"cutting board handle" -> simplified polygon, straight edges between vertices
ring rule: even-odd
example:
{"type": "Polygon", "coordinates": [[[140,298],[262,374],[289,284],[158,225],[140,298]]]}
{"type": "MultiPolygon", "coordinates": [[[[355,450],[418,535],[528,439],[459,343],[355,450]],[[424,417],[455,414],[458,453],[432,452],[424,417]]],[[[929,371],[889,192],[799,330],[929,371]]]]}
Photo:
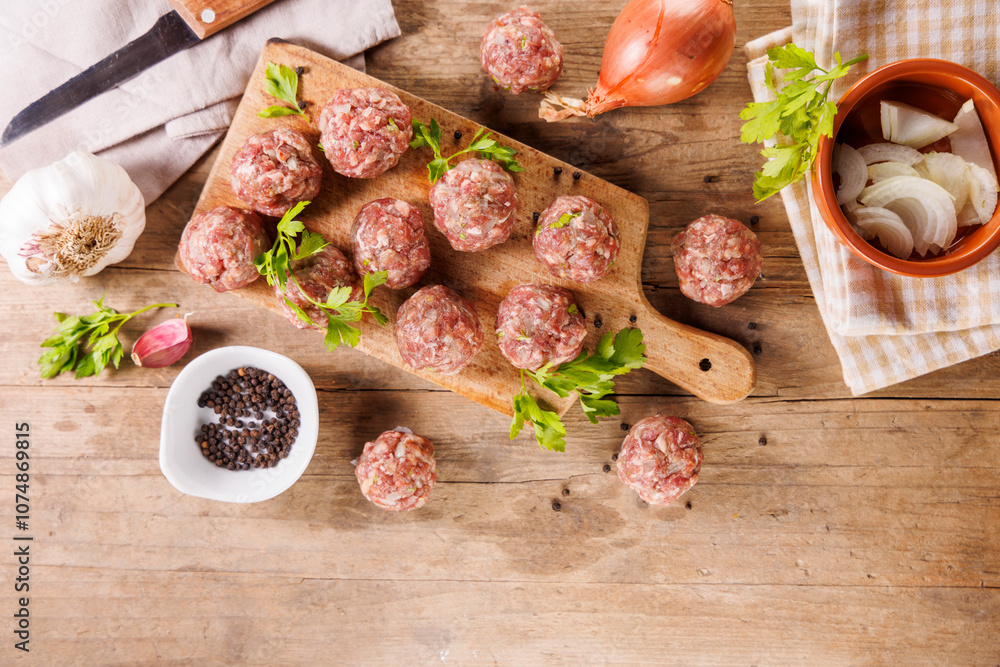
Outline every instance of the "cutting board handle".
{"type": "Polygon", "coordinates": [[[216,33],[274,1],[275,0],[168,0],[177,12],[199,37],[203,39],[216,33]]]}
{"type": "Polygon", "coordinates": [[[673,321],[660,314],[642,294],[641,303],[646,312],[646,317],[640,316],[640,327],[643,333],[646,349],[647,363],[643,366],[706,401],[719,404],[735,403],[748,396],[756,385],[756,368],[751,354],[738,343],[730,339],[673,321]]]}

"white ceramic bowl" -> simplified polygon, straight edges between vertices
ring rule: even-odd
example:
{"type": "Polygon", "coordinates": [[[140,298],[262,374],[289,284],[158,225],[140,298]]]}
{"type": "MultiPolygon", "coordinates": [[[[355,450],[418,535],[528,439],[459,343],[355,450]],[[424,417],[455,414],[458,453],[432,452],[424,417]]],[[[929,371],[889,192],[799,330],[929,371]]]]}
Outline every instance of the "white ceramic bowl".
{"type": "Polygon", "coordinates": [[[253,503],[273,498],[288,489],[305,471],[314,453],[318,435],[318,403],[314,385],[307,373],[293,360],[268,350],[245,346],[231,346],[212,350],[194,359],[178,374],[167,395],[162,418],[159,461],[162,472],[170,483],[182,493],[207,499],[239,503],[253,503]],[[201,425],[215,420],[216,416],[210,408],[198,408],[197,400],[217,377],[242,366],[257,367],[280,378],[294,395],[300,415],[299,432],[287,458],[283,459],[273,468],[232,471],[209,462],[194,439],[201,431],[201,425]]]}

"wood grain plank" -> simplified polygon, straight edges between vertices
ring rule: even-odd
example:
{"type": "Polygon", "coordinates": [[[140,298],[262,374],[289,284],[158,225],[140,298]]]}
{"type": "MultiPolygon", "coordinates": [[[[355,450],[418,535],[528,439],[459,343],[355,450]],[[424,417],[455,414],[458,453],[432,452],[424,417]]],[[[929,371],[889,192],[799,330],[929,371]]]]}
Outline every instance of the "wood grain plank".
{"type": "Polygon", "coordinates": [[[102,655],[107,662],[216,665],[318,664],[336,656],[337,664],[648,665],[847,665],[952,664],[958,654],[966,665],[992,665],[1000,648],[993,620],[1000,600],[997,589],[954,589],[798,586],[537,584],[528,582],[399,581],[391,571],[367,581],[344,581],[332,576],[307,578],[204,572],[112,572],[83,568],[41,568],[38,577],[48,583],[38,603],[47,612],[38,621],[38,643],[55,662],[75,665],[80,655],[102,655]],[[89,611],[94,596],[107,602],[89,611]]]}

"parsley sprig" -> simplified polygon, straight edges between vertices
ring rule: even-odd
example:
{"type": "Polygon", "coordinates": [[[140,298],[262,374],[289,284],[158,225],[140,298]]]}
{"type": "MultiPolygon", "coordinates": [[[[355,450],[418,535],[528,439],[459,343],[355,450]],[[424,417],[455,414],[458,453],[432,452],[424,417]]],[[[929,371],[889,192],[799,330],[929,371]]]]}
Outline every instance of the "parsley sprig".
{"type": "Polygon", "coordinates": [[[285,65],[279,65],[272,62],[268,62],[265,69],[265,85],[267,93],[276,98],[291,104],[292,108],[276,105],[265,108],[259,112],[258,116],[265,118],[273,118],[296,114],[308,118],[305,113],[301,110],[297,96],[298,86],[298,76],[295,70],[285,65]]]}
{"type": "Polygon", "coordinates": [[[761,150],[762,155],[769,159],[755,175],[753,190],[756,200],[761,201],[775,194],[787,185],[800,181],[808,171],[815,157],[818,142],[821,136],[831,137],[837,106],[826,98],[834,81],[846,75],[852,66],[867,59],[869,55],[863,54],[845,63],[839,53],[835,54],[836,66],[827,71],[817,65],[813,54],[792,43],[768,50],[768,61],[765,72],[765,86],[777,95],[774,102],[751,102],[740,114],[740,118],[746,121],[741,130],[741,141],[745,143],[762,143],[779,133],[789,140],[761,150]],[[787,69],[779,81],[787,84],[780,88],[775,69],[787,69]],[[820,72],[814,76],[809,77],[813,72],[820,72]]]}
{"type": "Polygon", "coordinates": [[[159,303],[150,305],[130,313],[123,314],[103,305],[103,298],[93,302],[97,307],[97,312],[82,316],[73,316],[58,312],[53,314],[58,323],[55,334],[42,343],[40,347],[51,348],[39,358],[42,379],[52,378],[64,372],[75,371],[76,379],[99,374],[110,363],[117,369],[124,354],[122,345],[117,336],[122,326],[132,318],[151,309],[165,307],[177,307],[177,303],[159,303]]]}
{"type": "MultiPolygon", "coordinates": [[[[345,286],[332,289],[324,301],[316,301],[302,288],[291,269],[292,263],[313,256],[329,245],[322,235],[306,230],[303,223],[295,219],[310,202],[304,201],[297,204],[286,212],[277,225],[277,237],[271,249],[255,258],[254,263],[259,273],[264,276],[271,287],[276,286],[285,291],[289,277],[304,298],[327,316],[327,330],[324,342],[327,349],[332,351],[345,343],[355,348],[360,341],[360,331],[350,323],[359,322],[365,314],[370,314],[380,326],[384,326],[387,319],[376,306],[369,304],[369,298],[374,288],[387,282],[387,271],[365,274],[363,287],[364,301],[351,301],[352,287],[345,286]],[[301,233],[301,241],[296,239],[301,233]]],[[[312,326],[319,326],[306,311],[284,296],[284,302],[300,320],[312,326]]]]}
{"type": "Polygon", "coordinates": [[[642,332],[638,329],[627,328],[614,335],[610,332],[603,334],[593,354],[584,350],[573,360],[563,363],[553,370],[550,363],[534,371],[521,370],[521,392],[513,398],[514,417],[510,429],[510,439],[516,438],[529,420],[533,425],[537,442],[544,449],[564,452],[566,431],[557,413],[543,408],[527,391],[525,383],[526,376],[565,399],[574,391],[578,394],[581,407],[590,422],[596,425],[598,418],[620,414],[616,400],[605,398],[615,392],[614,378],[641,367],[646,361],[642,332]]]}
{"type": "Polygon", "coordinates": [[[518,151],[501,145],[496,140],[491,138],[492,132],[480,127],[474,135],[469,146],[446,158],[442,156],[440,143],[442,132],[436,120],[432,118],[428,127],[418,120],[412,120],[414,139],[410,143],[410,147],[415,149],[426,146],[431,148],[435,157],[428,164],[429,179],[432,184],[452,168],[451,161],[461,155],[472,152],[477,152],[481,158],[494,160],[507,170],[513,172],[525,171],[514,158],[518,151]]]}

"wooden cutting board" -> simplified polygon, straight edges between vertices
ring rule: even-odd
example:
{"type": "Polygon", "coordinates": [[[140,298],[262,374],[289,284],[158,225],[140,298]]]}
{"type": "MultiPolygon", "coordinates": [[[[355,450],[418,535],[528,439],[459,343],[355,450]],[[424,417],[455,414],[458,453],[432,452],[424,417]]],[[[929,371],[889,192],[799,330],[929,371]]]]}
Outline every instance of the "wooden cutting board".
{"type": "MultiPolygon", "coordinates": [[[[497,308],[512,286],[525,283],[561,284],[572,292],[588,321],[587,348],[592,350],[601,334],[631,326],[640,328],[644,335],[649,369],[709,402],[730,403],[744,399],[756,385],[755,367],[751,355],[735,341],[669,320],[654,310],[643,294],[640,273],[648,222],[648,203],[639,197],[505,136],[497,135],[502,144],[515,148],[524,171],[513,175],[521,204],[510,240],[483,252],[465,253],[453,250],[432,222],[426,164],[432,156],[428,148],[407,151],[397,166],[373,180],[352,179],[336,174],[325,160],[322,193],[299,217],[311,231],[319,232],[350,256],[349,229],[361,206],[379,197],[396,197],[419,207],[427,224],[433,265],[418,284],[400,292],[378,287],[371,299],[391,320],[383,329],[367,318],[361,324],[362,338],[358,349],[510,416],[512,397],[520,391],[519,373],[502,357],[493,334],[497,308]],[[398,307],[421,286],[447,284],[475,304],[487,337],[483,348],[467,369],[449,377],[411,368],[402,361],[395,343],[393,324],[398,307]],[[621,252],[611,273],[604,279],[585,286],[553,276],[536,260],[532,252],[533,212],[541,212],[560,195],[585,195],[604,205],[615,218],[621,234],[621,252]]],[[[263,51],[196,208],[197,214],[221,205],[247,207],[231,192],[230,161],[249,136],[284,125],[300,130],[315,144],[320,138],[315,124],[323,104],[337,89],[373,86],[393,90],[412,109],[414,118],[428,124],[433,117],[443,129],[442,151],[446,156],[467,145],[478,124],[307,49],[278,40],[270,40],[263,51]],[[312,123],[297,115],[270,120],[258,117],[258,110],[280,102],[265,93],[265,69],[267,61],[305,69],[299,84],[299,96],[312,123]]],[[[262,279],[234,293],[265,308],[278,311],[276,296],[262,279]]],[[[541,396],[561,414],[575,402],[545,392],[541,396]]],[[[328,354],[317,334],[316,355],[328,354]]]]}

